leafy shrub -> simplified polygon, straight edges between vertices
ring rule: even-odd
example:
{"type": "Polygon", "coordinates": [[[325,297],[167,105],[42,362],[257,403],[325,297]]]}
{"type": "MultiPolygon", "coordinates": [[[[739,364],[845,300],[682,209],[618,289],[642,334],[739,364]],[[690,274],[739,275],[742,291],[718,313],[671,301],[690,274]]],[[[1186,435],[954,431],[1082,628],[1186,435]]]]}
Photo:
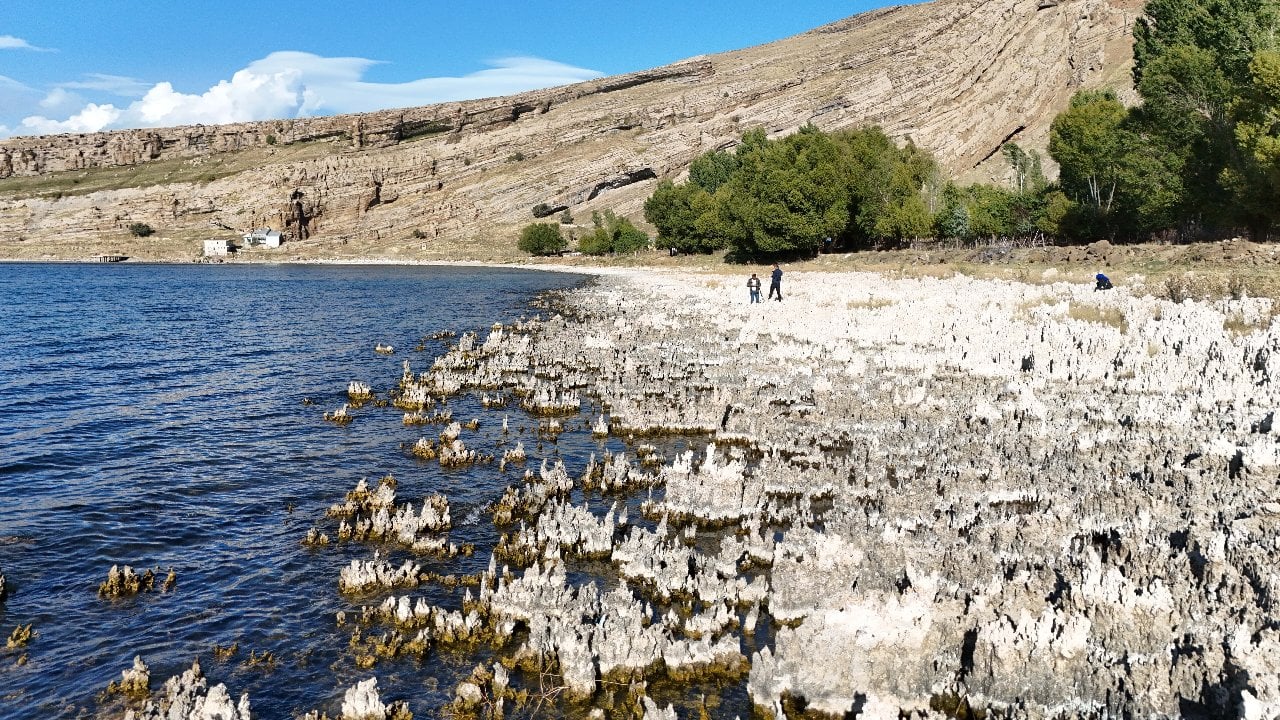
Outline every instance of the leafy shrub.
{"type": "Polygon", "coordinates": [[[627,218],[621,218],[618,227],[614,230],[613,247],[614,253],[623,253],[636,252],[649,246],[649,236],[630,222],[627,218]]]}
{"type": "Polygon", "coordinates": [[[266,144],[270,145],[274,145],[277,143],[277,139],[275,135],[268,135],[266,138],[266,144]]]}
{"type": "Polygon", "coordinates": [[[601,228],[597,228],[594,232],[588,233],[579,239],[578,244],[578,250],[584,254],[593,255],[602,255],[609,254],[612,250],[611,237],[601,228]]]}
{"type": "Polygon", "coordinates": [[[140,222],[129,224],[128,229],[133,236],[138,237],[146,237],[151,235],[154,233],[154,229],[148,224],[140,222]]]}
{"type": "Polygon", "coordinates": [[[551,223],[534,223],[523,228],[518,244],[519,249],[530,254],[544,256],[558,253],[567,247],[567,242],[561,233],[559,225],[551,223]]]}
{"type": "Polygon", "coordinates": [[[593,213],[594,231],[581,238],[578,247],[581,252],[593,255],[634,252],[649,247],[649,236],[635,226],[628,218],[616,216],[611,210],[607,210],[602,214],[597,212],[593,213]]]}
{"type": "Polygon", "coordinates": [[[415,228],[410,235],[414,239],[425,239],[428,235],[420,229],[415,228]]]}
{"type": "Polygon", "coordinates": [[[566,208],[560,215],[559,219],[561,224],[570,225],[574,223],[574,219],[569,209],[566,208]]]}
{"type": "Polygon", "coordinates": [[[555,210],[548,204],[544,202],[543,203],[539,203],[532,208],[532,213],[535,218],[543,218],[552,214],[555,210]]]}

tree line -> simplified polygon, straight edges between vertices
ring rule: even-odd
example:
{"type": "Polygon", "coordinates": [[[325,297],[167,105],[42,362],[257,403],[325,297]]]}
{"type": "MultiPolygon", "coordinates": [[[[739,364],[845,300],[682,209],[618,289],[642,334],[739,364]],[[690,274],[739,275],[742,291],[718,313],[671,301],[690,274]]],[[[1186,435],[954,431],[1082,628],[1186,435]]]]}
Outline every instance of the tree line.
{"type": "MultiPolygon", "coordinates": [[[[744,132],[733,154],[719,149],[693,159],[686,182],[661,181],[644,206],[644,216],[657,230],[656,246],[687,252],[727,251],[743,259],[810,255],[826,247],[853,249],[890,245],[917,238],[1051,238],[1059,241],[1189,239],[1244,233],[1259,241],[1269,238],[1280,216],[1280,7],[1274,0],[1149,0],[1134,29],[1134,77],[1141,104],[1127,108],[1112,90],[1078,92],[1051,124],[1049,153],[1061,170],[1057,182],[1047,182],[1039,154],[1009,142],[1000,149],[1014,177],[1011,185],[960,185],[945,178],[932,155],[909,141],[901,148],[877,126],[826,133],[809,124],[791,135],[771,141],[761,128],[744,132]]],[[[641,231],[618,233],[623,218],[596,218],[595,231],[579,243],[586,253],[635,249],[641,231]]]]}
{"type": "Polygon", "coordinates": [[[1015,183],[1012,188],[983,185],[961,186],[945,180],[933,155],[909,142],[900,148],[878,126],[826,133],[808,124],[790,136],[770,141],[759,128],[745,133],[734,154],[711,150],[692,161],[688,183],[661,182],[645,205],[645,218],[658,230],[657,246],[687,252],[708,252],[725,249],[742,259],[809,255],[828,247],[855,249],[892,244],[915,238],[940,237],[969,240],[989,236],[1025,236],[1056,233],[1070,203],[1064,194],[1045,180],[1040,156],[1011,143],[1002,148],[1014,171],[1015,183]]]}
{"type": "Polygon", "coordinates": [[[1071,230],[1076,234],[1138,239],[1161,235],[1191,238],[1247,232],[1256,241],[1267,240],[1280,216],[1280,59],[1276,48],[1280,8],[1271,0],[1150,0],[1134,27],[1134,78],[1142,104],[1126,109],[1112,92],[1080,92],[1052,124],[1050,151],[1061,166],[1060,184],[1076,204],[1071,230]]]}

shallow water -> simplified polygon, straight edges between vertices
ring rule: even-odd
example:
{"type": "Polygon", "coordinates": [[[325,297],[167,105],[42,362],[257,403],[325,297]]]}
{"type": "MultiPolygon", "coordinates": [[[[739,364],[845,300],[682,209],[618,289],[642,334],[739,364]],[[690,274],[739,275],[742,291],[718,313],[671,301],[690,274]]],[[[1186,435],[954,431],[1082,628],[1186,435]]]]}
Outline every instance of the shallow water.
{"type": "MultiPolygon", "coordinates": [[[[198,657],[212,683],[225,682],[234,696],[247,691],[259,718],[286,718],[314,708],[335,714],[345,688],[376,673],[385,699],[406,698],[422,717],[451,694],[456,672],[469,670],[476,658],[432,654],[425,663],[399,662],[369,670],[356,669],[347,646],[350,630],[335,627],[334,614],[361,604],[337,593],[338,569],[354,558],[371,558],[371,547],[352,543],[310,551],[299,540],[361,478],[395,474],[401,503],[440,491],[449,497],[455,526],[451,541],[478,543],[475,556],[445,561],[419,560],[427,571],[471,573],[486,566],[496,530],[479,507],[499,496],[520,470],[499,471],[497,464],[450,470],[411,458],[399,445],[440,432],[438,426],[403,427],[399,411],[364,407],[348,427],[333,426],[320,416],[344,403],[347,381],[361,379],[383,394],[398,379],[404,359],[423,371],[449,341],[426,341],[424,353],[412,349],[430,331],[479,329],[537,312],[529,304],[537,292],[581,284],[582,276],[507,270],[390,266],[188,266],[0,264],[0,408],[0,568],[10,584],[10,597],[0,605],[0,633],[31,622],[37,632],[20,666],[17,652],[0,648],[0,718],[90,717],[105,712],[95,696],[140,654],[151,667],[153,688],[198,657]],[[98,598],[96,589],[116,563],[177,572],[177,589],[112,601],[98,598]],[[275,668],[248,667],[250,650],[273,652],[275,668]],[[215,660],[212,646],[239,643],[239,652],[228,661],[215,660]],[[379,341],[397,347],[392,357],[372,352],[379,341]]],[[[450,401],[456,419],[482,418],[481,430],[468,434],[468,446],[494,453],[503,413],[535,459],[559,451],[576,477],[598,444],[576,419],[556,447],[537,452],[532,420],[517,408],[485,412],[474,395],[450,401]]],[[[413,593],[456,608],[462,593],[423,587],[413,593]]]]}

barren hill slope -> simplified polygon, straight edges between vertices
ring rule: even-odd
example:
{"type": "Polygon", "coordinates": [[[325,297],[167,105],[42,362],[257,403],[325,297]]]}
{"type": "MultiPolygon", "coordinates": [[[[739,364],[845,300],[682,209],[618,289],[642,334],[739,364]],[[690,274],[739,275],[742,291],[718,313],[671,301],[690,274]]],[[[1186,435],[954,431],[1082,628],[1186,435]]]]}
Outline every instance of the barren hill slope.
{"type": "Polygon", "coordinates": [[[199,239],[230,236],[263,224],[287,231],[289,256],[312,257],[496,258],[512,255],[517,229],[531,221],[534,205],[566,206],[582,222],[593,209],[611,208],[636,219],[657,178],[679,176],[702,151],[732,146],[744,130],[758,125],[779,136],[810,122],[825,130],[878,123],[893,137],[932,150],[951,173],[971,179],[999,179],[1005,171],[997,149],[1008,139],[1043,149],[1051,119],[1081,87],[1129,87],[1132,22],[1141,9],[1141,0],[936,0],[931,3],[880,9],[766,45],[684,61],[657,69],[507,97],[325,118],[10,139],[0,142],[0,256],[77,258],[110,247],[137,257],[187,258],[199,253],[199,239]],[[138,221],[158,230],[150,239],[132,239],[125,228],[138,221]]]}

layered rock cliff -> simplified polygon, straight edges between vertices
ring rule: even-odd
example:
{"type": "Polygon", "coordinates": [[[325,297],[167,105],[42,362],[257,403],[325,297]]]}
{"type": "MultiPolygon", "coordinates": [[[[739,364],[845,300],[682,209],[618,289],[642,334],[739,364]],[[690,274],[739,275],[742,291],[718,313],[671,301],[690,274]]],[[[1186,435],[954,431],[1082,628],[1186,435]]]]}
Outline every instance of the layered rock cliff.
{"type": "Polygon", "coordinates": [[[826,131],[877,123],[896,139],[930,149],[952,175],[999,181],[1007,171],[997,149],[1010,138],[1032,148],[1045,147],[1050,120],[1078,89],[1103,86],[1128,88],[1131,59],[1130,27],[1142,4],[1137,0],[936,0],[932,3],[879,9],[766,45],[685,61],[657,69],[507,97],[335,117],[8,139],[0,149],[0,255],[71,255],[106,242],[129,243],[133,253],[184,256],[198,252],[199,241],[266,224],[284,230],[298,251],[438,257],[495,257],[511,253],[519,227],[533,220],[532,206],[567,207],[582,221],[596,208],[636,217],[658,178],[680,176],[694,157],[710,149],[732,147],[744,130],[761,125],[776,137],[811,122],[826,131]],[[139,221],[155,227],[157,235],[145,241],[130,239],[125,227],[139,221]]]}

